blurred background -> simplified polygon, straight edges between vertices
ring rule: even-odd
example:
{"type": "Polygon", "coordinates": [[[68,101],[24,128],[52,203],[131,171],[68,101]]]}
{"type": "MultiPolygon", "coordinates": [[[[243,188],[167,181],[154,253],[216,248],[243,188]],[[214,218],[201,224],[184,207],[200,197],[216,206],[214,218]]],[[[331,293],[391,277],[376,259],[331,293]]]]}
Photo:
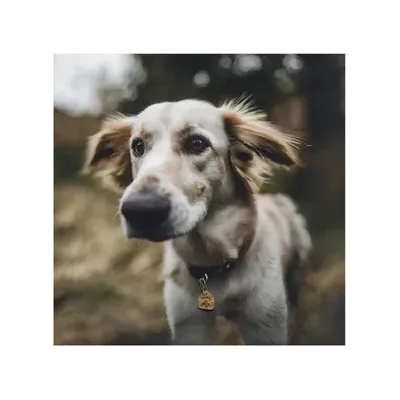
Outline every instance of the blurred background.
{"type": "MultiPolygon", "coordinates": [[[[279,173],[271,184],[264,186],[264,191],[287,193],[294,198],[307,218],[314,245],[309,270],[301,292],[298,316],[291,333],[292,344],[345,344],[345,56],[340,54],[208,55],[54,55],[54,344],[166,344],[169,338],[162,299],[161,260],[161,245],[127,239],[123,236],[117,215],[117,196],[103,188],[97,181],[80,175],[87,136],[96,133],[103,117],[116,111],[133,115],[154,102],[196,98],[218,103],[227,98],[248,94],[258,106],[267,112],[271,121],[285,128],[305,134],[308,145],[304,155],[306,167],[293,173],[279,173]]],[[[234,326],[221,319],[218,323],[218,344],[242,344],[241,339],[234,326]]]]}

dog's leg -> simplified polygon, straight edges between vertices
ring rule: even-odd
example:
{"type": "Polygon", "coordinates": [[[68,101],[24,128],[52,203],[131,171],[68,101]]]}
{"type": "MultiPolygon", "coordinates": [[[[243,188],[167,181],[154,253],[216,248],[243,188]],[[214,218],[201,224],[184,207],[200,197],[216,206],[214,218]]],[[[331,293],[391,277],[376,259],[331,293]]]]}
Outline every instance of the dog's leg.
{"type": "Polygon", "coordinates": [[[214,312],[199,310],[197,306],[197,297],[193,295],[185,289],[177,285],[172,279],[168,279],[165,283],[164,288],[164,295],[168,322],[172,336],[172,344],[183,345],[205,345],[212,344],[214,336],[215,316],[214,312]]]}
{"type": "Polygon", "coordinates": [[[285,299],[279,300],[275,302],[270,306],[266,307],[260,302],[259,297],[254,296],[247,301],[244,309],[237,321],[244,341],[248,345],[283,345],[287,344],[287,307],[285,299]]]}

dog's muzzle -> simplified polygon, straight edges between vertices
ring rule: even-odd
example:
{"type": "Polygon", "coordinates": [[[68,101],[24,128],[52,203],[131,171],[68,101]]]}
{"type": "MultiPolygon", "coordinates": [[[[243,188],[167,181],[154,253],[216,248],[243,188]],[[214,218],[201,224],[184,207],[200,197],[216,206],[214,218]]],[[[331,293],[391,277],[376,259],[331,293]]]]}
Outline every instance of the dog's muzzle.
{"type": "Polygon", "coordinates": [[[138,232],[142,232],[149,233],[160,228],[168,219],[171,207],[170,199],[164,195],[160,195],[152,190],[146,189],[142,189],[132,193],[122,202],[120,211],[123,216],[129,225],[138,232]]]}

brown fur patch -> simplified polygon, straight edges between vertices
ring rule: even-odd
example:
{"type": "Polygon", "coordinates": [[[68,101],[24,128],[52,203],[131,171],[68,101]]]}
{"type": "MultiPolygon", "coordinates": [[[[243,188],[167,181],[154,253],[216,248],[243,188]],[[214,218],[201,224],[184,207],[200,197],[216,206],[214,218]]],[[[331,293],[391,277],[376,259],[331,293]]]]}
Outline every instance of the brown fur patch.
{"type": "Polygon", "coordinates": [[[194,128],[191,125],[187,124],[182,128],[177,130],[174,135],[175,139],[181,141],[185,140],[188,136],[193,133],[194,128]]]}
{"type": "Polygon", "coordinates": [[[146,141],[147,141],[151,140],[153,135],[147,130],[143,127],[142,128],[140,132],[137,137],[142,139],[146,141]]]}
{"type": "Polygon", "coordinates": [[[266,116],[263,112],[254,110],[245,101],[233,101],[223,104],[220,108],[226,131],[231,141],[230,148],[230,160],[235,171],[238,175],[252,191],[258,191],[265,177],[271,174],[270,168],[272,164],[276,164],[286,167],[293,167],[301,165],[298,155],[298,149],[301,144],[300,138],[295,136],[290,136],[282,132],[266,120],[266,116]]]}
{"type": "Polygon", "coordinates": [[[205,189],[205,185],[199,182],[196,182],[193,187],[192,198],[193,202],[194,201],[200,198],[203,194],[205,189]]]}
{"type": "Polygon", "coordinates": [[[178,277],[180,273],[180,269],[178,265],[176,265],[169,273],[165,274],[164,275],[164,281],[170,279],[174,281],[176,282],[174,283],[179,283],[178,278],[178,277]]]}
{"type": "Polygon", "coordinates": [[[139,181],[135,182],[136,189],[143,189],[148,188],[157,184],[160,182],[159,178],[155,176],[151,175],[149,175],[142,177],[139,181]]]}
{"type": "Polygon", "coordinates": [[[123,116],[118,115],[104,121],[99,132],[89,138],[89,140],[86,151],[85,163],[82,172],[85,174],[95,172],[100,172],[107,183],[111,183],[116,190],[120,191],[127,187],[133,180],[131,162],[130,158],[129,143],[131,135],[131,125],[127,119],[123,116]]]}
{"type": "Polygon", "coordinates": [[[185,125],[183,128],[179,129],[174,133],[173,138],[173,143],[172,147],[175,152],[180,152],[186,139],[193,133],[193,129],[194,128],[189,125],[185,125]]]}

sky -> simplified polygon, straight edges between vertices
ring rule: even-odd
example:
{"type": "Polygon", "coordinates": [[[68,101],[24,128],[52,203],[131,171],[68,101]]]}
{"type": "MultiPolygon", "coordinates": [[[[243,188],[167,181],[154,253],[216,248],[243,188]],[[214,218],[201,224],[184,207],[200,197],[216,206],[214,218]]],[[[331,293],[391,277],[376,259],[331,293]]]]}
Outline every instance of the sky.
{"type": "Polygon", "coordinates": [[[74,116],[78,116],[84,114],[100,114],[103,110],[103,105],[99,93],[103,89],[113,89],[113,95],[111,102],[115,102],[115,106],[124,98],[135,96],[135,86],[145,78],[144,72],[140,62],[140,59],[131,55],[105,54],[85,54],[81,55],[77,54],[56,54],[54,57],[54,106],[74,116]]]}

